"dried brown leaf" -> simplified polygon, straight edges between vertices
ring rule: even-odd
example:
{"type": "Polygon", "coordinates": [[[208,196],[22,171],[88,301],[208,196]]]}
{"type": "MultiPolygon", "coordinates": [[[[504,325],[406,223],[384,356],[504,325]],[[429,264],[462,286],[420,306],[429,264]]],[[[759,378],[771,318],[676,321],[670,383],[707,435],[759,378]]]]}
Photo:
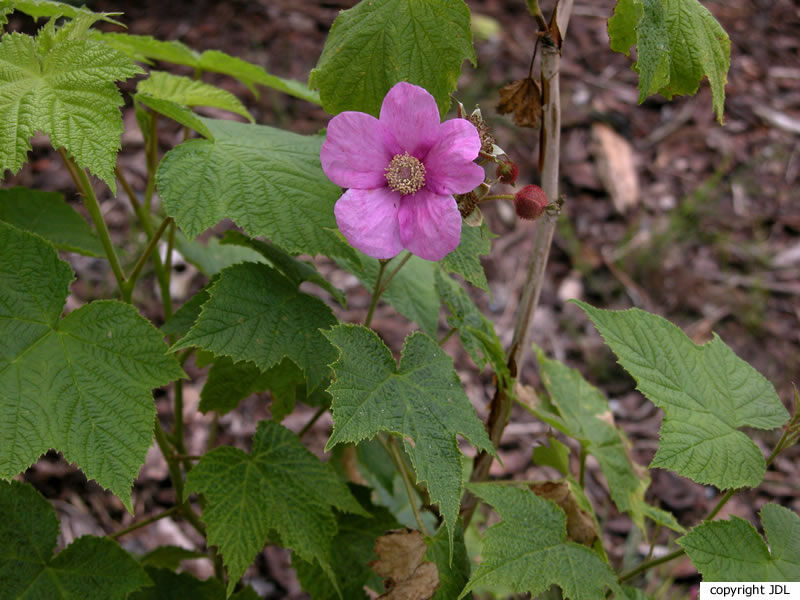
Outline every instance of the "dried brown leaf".
{"type": "Polygon", "coordinates": [[[388,532],[376,540],[374,550],[379,559],[369,563],[371,568],[385,580],[386,593],[379,597],[379,600],[428,600],[434,595],[439,584],[438,568],[431,562],[421,563],[427,550],[427,546],[422,535],[419,531],[408,529],[397,529],[388,532]]]}
{"type": "Polygon", "coordinates": [[[535,128],[540,127],[542,114],[542,99],[540,87],[532,78],[528,77],[507,84],[500,89],[500,101],[497,106],[497,110],[502,114],[513,113],[513,119],[516,126],[535,128]]]}
{"type": "Polygon", "coordinates": [[[567,482],[563,481],[548,481],[541,484],[530,485],[531,490],[540,497],[554,501],[565,512],[567,519],[567,533],[569,538],[574,541],[590,547],[598,536],[598,532],[594,521],[590,514],[580,508],[567,482]]]}

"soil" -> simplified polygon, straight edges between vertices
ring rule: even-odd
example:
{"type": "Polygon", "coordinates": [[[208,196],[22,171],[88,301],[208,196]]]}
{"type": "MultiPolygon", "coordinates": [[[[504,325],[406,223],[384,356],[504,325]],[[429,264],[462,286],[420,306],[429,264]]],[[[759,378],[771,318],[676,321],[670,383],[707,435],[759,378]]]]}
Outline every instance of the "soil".
{"type": "MultiPolygon", "coordinates": [[[[639,307],[673,320],[699,344],[716,334],[772,382],[789,409],[800,367],[800,6],[792,0],[741,0],[704,2],[730,35],[732,60],[726,91],[724,127],[715,121],[707,82],[694,97],[650,98],[639,105],[636,76],[630,58],[609,51],[605,20],[613,13],[613,0],[577,1],[562,50],[562,192],[565,202],[530,338],[550,355],[575,367],[609,396],[615,419],[631,438],[635,459],[645,466],[655,453],[662,413],[641,396],[580,310],[564,300],[577,297],[604,308],[639,307]]],[[[307,80],[338,11],[353,6],[349,1],[310,2],[305,0],[132,2],[100,0],[89,4],[93,10],[122,11],[130,32],[180,40],[198,50],[219,49],[256,63],[279,76],[307,80]]],[[[488,35],[476,36],[478,67],[465,65],[456,96],[468,109],[479,104],[500,145],[520,167],[518,186],[537,182],[538,132],[519,128],[495,111],[501,85],[527,75],[536,29],[522,0],[467,0],[488,35]]],[[[133,522],[120,503],[52,452],[25,474],[57,507],[62,524],[61,546],[84,533],[103,535],[133,522]]],[[[483,212],[497,239],[485,264],[492,294],[471,290],[508,345],[532,240],[533,224],[517,221],[510,205],[494,204],[483,212]]],[[[263,88],[258,98],[231,78],[206,77],[241,97],[258,122],[310,134],[324,127],[329,117],[320,108],[263,88]]],[[[766,502],[777,502],[800,513],[800,451],[796,446],[777,458],[761,487],[739,493],[725,508],[722,515],[737,514],[758,526],[757,512],[766,502]]],[[[650,550],[629,520],[616,512],[596,463],[588,461],[587,491],[605,528],[605,545],[614,564],[628,564],[650,550]]],[[[504,469],[495,464],[492,474],[503,478],[544,479],[554,474],[531,465],[531,448],[542,443],[547,427],[516,408],[500,449],[504,469]]],[[[676,514],[681,524],[693,525],[718,501],[718,491],[656,469],[647,499],[676,514]]],[[[245,577],[266,598],[304,598],[291,571],[287,552],[270,546],[245,577]]],[[[30,164],[5,183],[61,191],[75,202],[74,187],[45,139],[36,138],[30,164]]],[[[173,503],[165,463],[152,450],[133,492],[137,521],[173,503]]],[[[66,310],[114,292],[106,261],[69,255],[77,276],[66,310]]],[[[220,419],[218,442],[245,447],[258,419],[269,416],[267,394],[245,400],[239,410],[220,419]]],[[[163,543],[190,545],[198,541],[184,524],[164,519],[121,540],[128,549],[141,552],[163,543]]],[[[447,344],[477,411],[484,417],[494,386],[489,372],[479,372],[453,338],[447,344]]],[[[193,370],[194,381],[185,387],[188,451],[203,452],[212,418],[196,411],[204,371],[193,370]]],[[[124,197],[113,199],[104,187],[97,186],[116,243],[124,250],[141,246],[139,233],[129,231],[130,215],[124,197]]],[[[144,187],[144,152],[129,104],[121,164],[138,191],[144,187]]],[[[349,307],[340,318],[362,320],[370,294],[324,259],[317,265],[349,294],[349,307]]],[[[373,324],[394,351],[413,327],[386,305],[380,305],[373,324]]],[[[688,562],[669,563],[662,572],[677,579],[676,587],[658,597],[683,597],[700,579],[688,562]]],[[[191,265],[176,261],[174,293],[180,303],[205,282],[191,265]]],[[[136,302],[157,324],[163,318],[153,280],[147,279],[136,302]]],[[[327,415],[317,422],[309,437],[312,449],[320,453],[332,423],[327,415]]],[[[160,417],[167,428],[172,421],[169,391],[156,392],[160,417]]],[[[283,424],[299,431],[314,410],[297,410],[283,424]]],[[[766,454],[778,439],[777,432],[751,432],[766,454]]],[[[164,149],[180,142],[182,131],[163,125],[164,149]]],[[[537,370],[528,359],[521,381],[538,386],[537,370]]],[[[183,563],[201,577],[212,574],[206,561],[183,563]]],[[[653,552],[663,552],[669,535],[659,532],[653,552]]],[[[32,30],[31,23],[14,16],[10,27],[32,30]]],[[[546,15],[553,3],[541,2],[546,15]]]]}

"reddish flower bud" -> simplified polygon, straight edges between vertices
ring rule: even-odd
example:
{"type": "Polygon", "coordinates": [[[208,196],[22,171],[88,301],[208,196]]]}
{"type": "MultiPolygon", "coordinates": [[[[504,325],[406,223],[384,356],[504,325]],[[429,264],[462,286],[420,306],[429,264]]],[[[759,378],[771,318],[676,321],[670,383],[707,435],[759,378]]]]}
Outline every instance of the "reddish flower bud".
{"type": "Polygon", "coordinates": [[[519,167],[513,162],[509,160],[499,160],[496,171],[496,176],[499,182],[505,184],[514,185],[519,173],[519,167]]]}
{"type": "Polygon", "coordinates": [[[516,212],[520,218],[530,220],[535,220],[544,212],[548,205],[548,200],[542,188],[536,185],[527,185],[516,193],[513,200],[516,212]]]}

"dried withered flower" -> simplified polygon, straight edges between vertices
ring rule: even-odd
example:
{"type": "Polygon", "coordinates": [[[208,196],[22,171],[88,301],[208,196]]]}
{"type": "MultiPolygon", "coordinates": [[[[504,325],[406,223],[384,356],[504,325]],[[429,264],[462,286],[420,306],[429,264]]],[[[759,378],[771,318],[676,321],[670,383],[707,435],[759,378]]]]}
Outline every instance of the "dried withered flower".
{"type": "Polygon", "coordinates": [[[497,106],[497,110],[502,114],[513,113],[513,119],[516,126],[535,128],[540,126],[542,114],[542,102],[541,93],[538,83],[528,77],[507,84],[500,89],[500,101],[497,106]]]}

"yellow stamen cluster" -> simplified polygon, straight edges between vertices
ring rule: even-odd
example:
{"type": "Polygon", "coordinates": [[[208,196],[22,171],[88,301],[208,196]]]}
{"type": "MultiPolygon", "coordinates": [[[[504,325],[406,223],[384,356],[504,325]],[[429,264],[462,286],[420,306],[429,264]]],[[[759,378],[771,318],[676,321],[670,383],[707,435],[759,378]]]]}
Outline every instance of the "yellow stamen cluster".
{"type": "Polygon", "coordinates": [[[385,170],[385,177],[388,184],[391,189],[405,195],[413,194],[425,186],[425,166],[421,161],[405,152],[404,154],[398,154],[393,157],[389,165],[385,170]]]}

